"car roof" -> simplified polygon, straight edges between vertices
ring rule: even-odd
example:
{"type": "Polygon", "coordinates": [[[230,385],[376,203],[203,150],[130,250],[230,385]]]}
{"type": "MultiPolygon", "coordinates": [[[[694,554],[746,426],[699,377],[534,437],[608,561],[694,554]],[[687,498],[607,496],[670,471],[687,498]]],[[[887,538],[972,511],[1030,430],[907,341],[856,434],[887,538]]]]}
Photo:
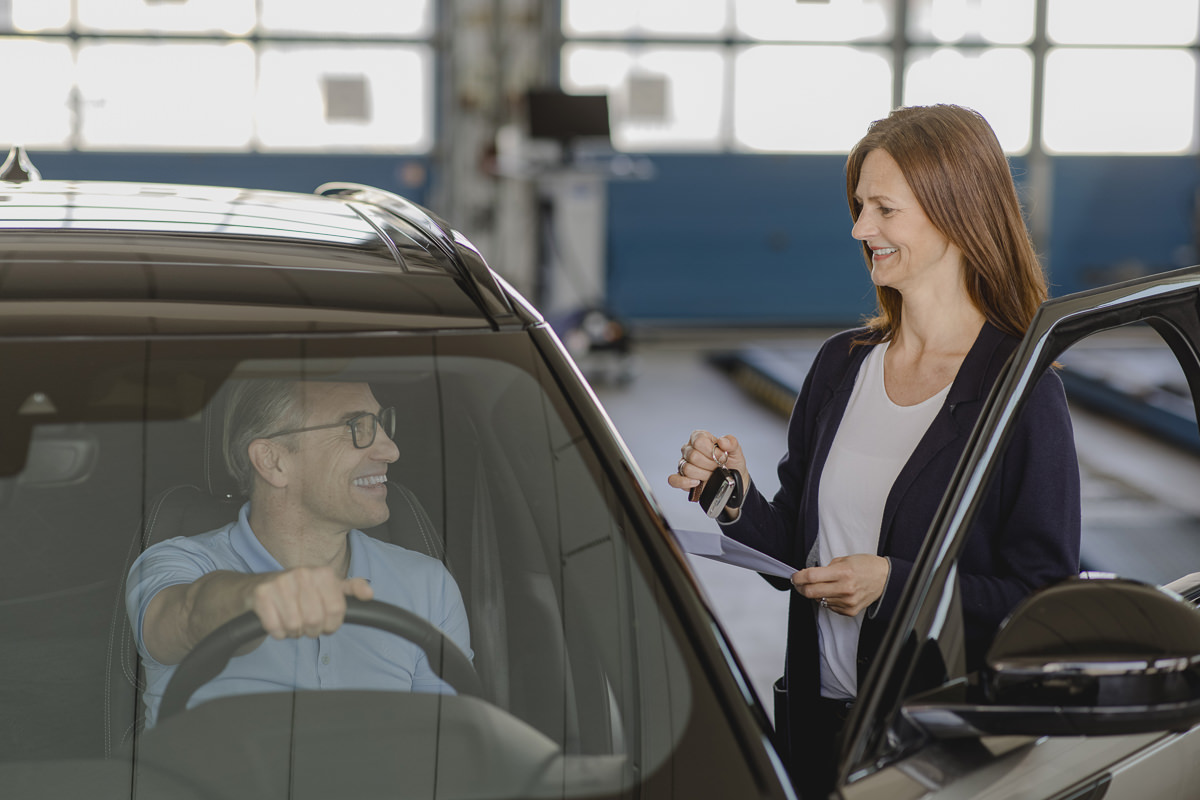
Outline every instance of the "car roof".
{"type": "Polygon", "coordinates": [[[223,187],[137,183],[33,180],[0,182],[0,333],[225,333],[302,330],[403,330],[504,328],[536,321],[536,315],[490,269],[468,240],[426,210],[394,194],[357,184],[327,184],[311,195],[223,187]]]}

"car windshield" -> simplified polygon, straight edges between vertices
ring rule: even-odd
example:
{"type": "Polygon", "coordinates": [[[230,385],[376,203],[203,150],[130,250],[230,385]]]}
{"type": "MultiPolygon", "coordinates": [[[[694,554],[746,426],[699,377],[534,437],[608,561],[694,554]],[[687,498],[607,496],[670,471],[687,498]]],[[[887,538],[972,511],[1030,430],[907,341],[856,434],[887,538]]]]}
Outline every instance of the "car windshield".
{"type": "MultiPolygon", "coordinates": [[[[0,341],[0,618],[0,795],[11,797],[527,797],[625,796],[647,780],[669,780],[668,759],[714,707],[702,673],[680,648],[684,635],[608,473],[527,333],[489,334],[0,341]],[[145,693],[163,689],[135,645],[127,602],[139,577],[129,569],[149,547],[167,540],[202,542],[207,531],[236,529],[243,502],[222,459],[226,399],[237,385],[261,379],[368,385],[380,409],[395,408],[395,460],[386,467],[388,521],[364,531],[373,543],[350,558],[395,545],[420,555],[417,562],[452,577],[467,624],[446,631],[445,618],[432,619],[433,635],[372,631],[368,642],[389,657],[443,665],[443,683],[392,691],[385,684],[321,670],[352,651],[316,642],[263,681],[238,680],[237,663],[256,654],[242,650],[217,674],[194,676],[186,708],[147,725],[145,693]],[[467,673],[451,671],[452,650],[471,661],[467,673]]],[[[703,732],[716,752],[736,758],[738,747],[722,722],[703,732]]],[[[303,449],[324,435],[351,437],[337,426],[290,436],[291,447],[303,449]]]]}

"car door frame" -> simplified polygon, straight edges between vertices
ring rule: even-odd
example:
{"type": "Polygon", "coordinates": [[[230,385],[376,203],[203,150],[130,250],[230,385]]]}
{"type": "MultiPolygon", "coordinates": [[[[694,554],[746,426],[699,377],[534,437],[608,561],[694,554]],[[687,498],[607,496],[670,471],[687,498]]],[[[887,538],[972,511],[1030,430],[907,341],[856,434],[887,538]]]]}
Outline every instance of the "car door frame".
{"type": "Polygon", "coordinates": [[[1012,433],[1015,421],[1041,375],[1071,346],[1093,334],[1144,321],[1164,339],[1183,369],[1195,404],[1200,403],[1200,265],[1049,300],[1038,311],[1026,335],[994,385],[935,516],[897,610],[847,724],[847,734],[839,771],[839,786],[855,782],[912,753],[922,737],[902,720],[901,707],[917,672],[922,652],[961,635],[961,614],[947,612],[956,609],[957,562],[973,519],[981,507],[989,480],[1012,433]]]}

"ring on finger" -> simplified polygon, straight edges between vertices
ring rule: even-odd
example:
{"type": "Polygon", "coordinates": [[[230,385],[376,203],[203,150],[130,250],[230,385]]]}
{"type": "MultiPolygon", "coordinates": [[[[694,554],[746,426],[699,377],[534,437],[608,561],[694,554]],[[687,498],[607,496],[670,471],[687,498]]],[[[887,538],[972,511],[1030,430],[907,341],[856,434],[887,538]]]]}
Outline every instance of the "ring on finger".
{"type": "Polygon", "coordinates": [[[823,609],[828,609],[829,607],[827,598],[823,597],[819,600],[820,607],[823,609]]]}
{"type": "Polygon", "coordinates": [[[687,462],[686,458],[680,458],[677,467],[677,473],[681,476],[686,477],[683,470],[687,462]]]}

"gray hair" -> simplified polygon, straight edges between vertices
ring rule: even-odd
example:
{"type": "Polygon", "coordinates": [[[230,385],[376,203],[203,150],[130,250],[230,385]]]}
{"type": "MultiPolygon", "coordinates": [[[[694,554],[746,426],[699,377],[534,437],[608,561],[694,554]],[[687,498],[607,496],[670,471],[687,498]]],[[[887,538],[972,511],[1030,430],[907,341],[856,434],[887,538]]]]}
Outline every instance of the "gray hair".
{"type": "Polygon", "coordinates": [[[223,454],[228,471],[237,482],[241,492],[248,497],[254,484],[255,469],[250,460],[248,448],[253,441],[283,430],[302,427],[304,418],[301,393],[296,381],[275,379],[247,379],[238,381],[229,387],[224,419],[223,454]]]}

